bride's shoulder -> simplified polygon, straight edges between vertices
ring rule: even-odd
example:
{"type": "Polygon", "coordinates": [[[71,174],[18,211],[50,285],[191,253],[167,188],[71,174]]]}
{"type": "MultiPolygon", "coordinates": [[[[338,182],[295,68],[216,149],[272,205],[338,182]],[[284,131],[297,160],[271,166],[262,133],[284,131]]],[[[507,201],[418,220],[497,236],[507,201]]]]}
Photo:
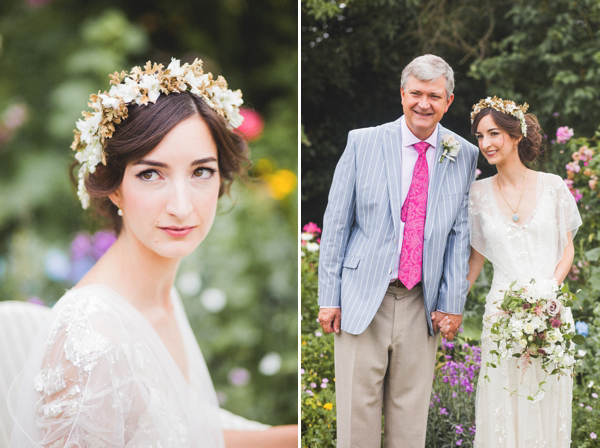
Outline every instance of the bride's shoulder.
{"type": "Polygon", "coordinates": [[[490,181],[491,177],[487,178],[483,179],[477,180],[471,184],[470,190],[470,194],[472,195],[479,194],[484,190],[490,181]]]}
{"type": "Polygon", "coordinates": [[[539,171],[538,174],[541,178],[544,184],[555,188],[560,189],[564,188],[566,189],[568,188],[563,178],[553,173],[543,172],[539,171]]]}

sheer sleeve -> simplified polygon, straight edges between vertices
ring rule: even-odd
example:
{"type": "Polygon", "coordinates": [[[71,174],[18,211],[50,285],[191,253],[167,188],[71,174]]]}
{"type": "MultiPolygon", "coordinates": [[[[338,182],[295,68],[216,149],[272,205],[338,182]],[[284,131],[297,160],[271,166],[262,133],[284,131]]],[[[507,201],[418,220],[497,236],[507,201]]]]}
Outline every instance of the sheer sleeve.
{"type": "Polygon", "coordinates": [[[559,244],[558,245],[558,252],[556,256],[556,265],[562,259],[565,248],[569,241],[574,239],[578,228],[582,225],[582,220],[575,200],[564,181],[558,176],[552,174],[552,185],[556,190],[556,218],[558,229],[559,244]]]}
{"type": "Polygon", "coordinates": [[[43,447],[47,448],[80,447],[187,447],[196,443],[204,448],[224,448],[222,429],[218,422],[218,406],[213,386],[205,366],[200,363],[201,354],[196,352],[190,365],[195,370],[191,376],[201,378],[200,393],[194,393],[153,326],[137,309],[113,291],[98,284],[67,292],[53,308],[48,326],[37,335],[25,367],[9,391],[9,409],[15,421],[10,447],[43,447]]]}
{"type": "Polygon", "coordinates": [[[486,243],[484,235],[483,222],[483,213],[489,213],[484,198],[484,186],[483,181],[477,181],[472,184],[469,195],[469,204],[468,211],[470,235],[470,243],[472,247],[480,253],[488,258],[489,254],[486,255],[486,243]]]}
{"type": "Polygon", "coordinates": [[[125,355],[113,339],[121,334],[118,322],[105,315],[98,309],[92,309],[89,301],[77,303],[72,300],[61,309],[49,330],[45,344],[37,345],[37,352],[22,375],[22,387],[18,392],[19,403],[34,404],[35,420],[25,417],[31,410],[24,408],[16,410],[16,422],[11,446],[26,446],[22,438],[25,434],[32,446],[53,447],[100,447],[125,447],[126,433],[125,417],[132,405],[132,373],[128,367],[125,355]]]}

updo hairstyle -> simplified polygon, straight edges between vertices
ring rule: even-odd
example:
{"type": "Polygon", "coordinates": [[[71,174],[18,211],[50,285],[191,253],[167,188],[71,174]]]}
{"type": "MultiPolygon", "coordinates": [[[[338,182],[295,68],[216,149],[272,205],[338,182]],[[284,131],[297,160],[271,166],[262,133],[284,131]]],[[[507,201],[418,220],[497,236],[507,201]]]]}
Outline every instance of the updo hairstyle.
{"type": "Polygon", "coordinates": [[[193,116],[199,116],[207,125],[218,150],[218,165],[221,182],[219,197],[229,192],[230,186],[236,176],[244,177],[250,165],[247,146],[243,138],[229,127],[227,121],[216,113],[197,95],[187,92],[160,95],[156,102],[145,105],[129,104],[128,109],[128,118],[121,123],[115,125],[115,131],[112,137],[107,140],[105,150],[107,165],[98,164],[95,171],[86,178],[85,185],[91,197],[94,208],[99,214],[112,220],[115,232],[119,234],[122,227],[122,219],[118,214],[118,207],[111,202],[107,196],[117,190],[122,181],[125,169],[128,164],[139,160],[152,151],[177,124],[193,116]]]}
{"type": "Polygon", "coordinates": [[[481,119],[487,115],[491,115],[494,122],[500,129],[508,133],[510,137],[517,139],[521,138],[518,147],[518,152],[521,162],[525,164],[535,162],[544,150],[542,133],[543,133],[536,116],[532,114],[525,114],[525,121],[527,128],[526,136],[524,138],[521,129],[521,123],[518,118],[489,107],[481,110],[474,119],[471,130],[471,134],[475,134],[478,125],[481,119]]]}

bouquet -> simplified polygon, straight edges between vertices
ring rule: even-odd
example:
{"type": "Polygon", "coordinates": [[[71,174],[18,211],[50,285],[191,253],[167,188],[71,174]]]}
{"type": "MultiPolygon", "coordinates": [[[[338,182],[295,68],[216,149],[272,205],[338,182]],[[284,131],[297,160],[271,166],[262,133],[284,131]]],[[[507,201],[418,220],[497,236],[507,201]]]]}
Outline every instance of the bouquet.
{"type": "Polygon", "coordinates": [[[583,336],[575,334],[572,324],[564,320],[562,314],[566,307],[571,307],[577,298],[564,283],[559,289],[556,280],[532,280],[518,289],[514,289],[516,281],[511,284],[509,290],[504,292],[504,299],[498,312],[485,318],[491,325],[491,339],[496,345],[496,349],[490,351],[493,360],[486,363],[487,367],[496,368],[499,362],[512,356],[518,358],[517,364],[522,368],[522,379],[534,359],[539,359],[542,368],[546,374],[535,393],[527,397],[531,402],[543,399],[543,385],[548,375],[572,375],[575,363],[575,345],[584,343],[583,336]]]}

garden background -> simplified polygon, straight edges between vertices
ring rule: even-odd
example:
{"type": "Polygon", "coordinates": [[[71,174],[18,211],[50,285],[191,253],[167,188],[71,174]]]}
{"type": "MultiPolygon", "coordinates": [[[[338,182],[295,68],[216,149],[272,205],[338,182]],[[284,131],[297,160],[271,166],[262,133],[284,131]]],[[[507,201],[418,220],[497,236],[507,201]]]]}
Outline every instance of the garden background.
{"type": "Polygon", "coordinates": [[[51,305],[77,281],[115,238],[102,232],[92,212],[83,212],[67,174],[74,155],[70,148],[76,120],[81,117],[91,93],[108,90],[108,74],[152,61],[168,64],[173,56],[190,63],[197,57],[203,58],[205,70],[225,76],[231,88],[243,90],[246,121],[243,129],[248,139],[254,164],[251,183],[234,187],[231,199],[223,199],[212,232],[198,250],[181,264],[177,284],[205,357],[223,407],[248,418],[271,424],[295,423],[297,419],[297,160],[297,2],[290,0],[229,0],[225,1],[111,0],[2,0],[0,10],[0,300],[24,300],[51,305]]]}
{"type": "MultiPolygon", "coordinates": [[[[587,336],[585,345],[578,346],[579,365],[575,380],[573,410],[573,447],[600,447],[600,335],[600,201],[597,185],[600,166],[600,1],[596,0],[483,0],[346,0],[301,0],[301,107],[302,137],[301,221],[305,224],[302,243],[302,352],[301,356],[302,446],[335,446],[335,404],[332,336],[322,335],[317,321],[317,286],[318,238],[334,168],[343,150],[349,130],[393,121],[402,114],[399,88],[401,71],[415,56],[431,52],[443,57],[455,70],[455,99],[441,124],[470,139],[470,107],[484,97],[495,95],[521,103],[527,102],[547,135],[547,148],[537,168],[563,176],[578,203],[583,222],[575,241],[575,262],[567,280],[572,291],[579,291],[581,308],[573,309],[578,332],[587,336]]],[[[492,278],[488,263],[468,297],[464,318],[464,331],[453,344],[444,342],[440,347],[430,411],[427,447],[472,446],[474,427],[474,393],[479,366],[479,340],[484,301],[492,278]]],[[[496,171],[481,158],[479,179],[493,175],[496,171]]]]}

